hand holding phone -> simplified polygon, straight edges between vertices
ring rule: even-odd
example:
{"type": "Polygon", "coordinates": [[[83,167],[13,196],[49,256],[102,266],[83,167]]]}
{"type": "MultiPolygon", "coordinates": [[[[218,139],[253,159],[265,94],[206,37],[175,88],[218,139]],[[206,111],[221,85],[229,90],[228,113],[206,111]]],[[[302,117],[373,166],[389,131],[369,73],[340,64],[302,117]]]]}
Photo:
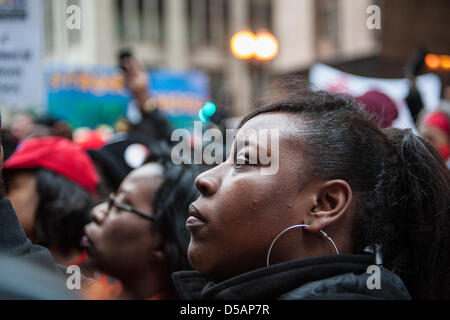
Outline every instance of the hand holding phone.
{"type": "Polygon", "coordinates": [[[145,105],[145,102],[149,99],[148,86],[148,75],[146,70],[133,56],[130,51],[121,51],[119,55],[119,65],[123,72],[125,81],[125,85],[132,93],[140,106],[145,105]]]}

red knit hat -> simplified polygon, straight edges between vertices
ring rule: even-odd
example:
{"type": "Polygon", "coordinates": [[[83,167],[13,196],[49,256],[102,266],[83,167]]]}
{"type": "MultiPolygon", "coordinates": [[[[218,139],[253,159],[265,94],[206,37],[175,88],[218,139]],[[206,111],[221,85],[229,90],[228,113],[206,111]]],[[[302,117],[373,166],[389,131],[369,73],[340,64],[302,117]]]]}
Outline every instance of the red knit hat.
{"type": "Polygon", "coordinates": [[[366,111],[373,115],[377,121],[380,121],[380,123],[383,128],[391,126],[394,121],[398,116],[398,112],[397,107],[394,101],[389,97],[385,94],[377,90],[370,90],[363,95],[355,98],[357,101],[363,103],[365,106],[366,111]]]}
{"type": "Polygon", "coordinates": [[[5,162],[4,169],[24,169],[43,168],[61,175],[86,189],[91,193],[95,193],[99,178],[93,163],[87,154],[80,148],[67,139],[58,137],[44,137],[25,140],[17,149],[13,155],[5,162]]]}
{"type": "Polygon", "coordinates": [[[448,135],[450,135],[450,125],[449,120],[446,115],[443,112],[437,111],[428,114],[425,121],[425,125],[438,128],[443,131],[448,135]]]}

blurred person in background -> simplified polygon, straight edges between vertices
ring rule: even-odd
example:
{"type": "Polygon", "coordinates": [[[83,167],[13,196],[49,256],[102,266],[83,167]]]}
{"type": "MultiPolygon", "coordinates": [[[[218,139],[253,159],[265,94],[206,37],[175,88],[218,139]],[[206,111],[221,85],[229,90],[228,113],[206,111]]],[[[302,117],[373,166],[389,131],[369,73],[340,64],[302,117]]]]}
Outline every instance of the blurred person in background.
{"type": "Polygon", "coordinates": [[[9,129],[4,129],[2,128],[0,132],[2,145],[3,145],[4,156],[4,160],[6,160],[13,154],[17,147],[19,143],[19,140],[15,137],[14,137],[9,129]]]}
{"type": "Polygon", "coordinates": [[[444,160],[450,168],[450,121],[448,115],[442,111],[433,111],[425,114],[420,121],[419,129],[421,136],[425,138],[439,153],[444,160]]]}
{"type": "Polygon", "coordinates": [[[423,69],[425,65],[425,57],[427,53],[426,48],[422,47],[417,47],[412,53],[406,64],[403,69],[405,78],[408,79],[408,93],[405,98],[405,102],[408,107],[413,120],[417,127],[418,121],[420,114],[424,109],[424,105],[423,100],[419,91],[417,87],[416,80],[419,74],[423,69]]]}
{"type": "Polygon", "coordinates": [[[423,100],[419,91],[417,88],[416,83],[416,78],[410,78],[409,81],[409,89],[407,97],[406,96],[405,101],[409,109],[414,122],[417,124],[418,119],[421,112],[424,108],[424,105],[423,100]]]}
{"type": "Polygon", "coordinates": [[[144,67],[129,54],[126,54],[121,61],[121,66],[124,75],[126,88],[128,88],[134,97],[134,103],[139,111],[138,119],[135,124],[130,125],[128,132],[137,133],[151,138],[155,140],[163,140],[170,144],[171,144],[171,140],[172,128],[166,117],[162,113],[159,109],[157,101],[151,98],[149,90],[149,78],[148,73],[144,67]]]}
{"type": "Polygon", "coordinates": [[[52,136],[63,137],[72,141],[72,130],[69,124],[64,121],[56,119],[50,116],[45,115],[35,118],[25,112],[14,115],[10,128],[11,135],[20,143],[26,139],[40,137],[52,136]]]}
{"type": "Polygon", "coordinates": [[[10,129],[12,136],[20,142],[24,140],[29,137],[32,131],[34,124],[34,120],[32,116],[26,113],[17,113],[13,118],[11,124],[10,129]]]}
{"type": "Polygon", "coordinates": [[[93,204],[91,194],[95,194],[98,181],[98,177],[93,164],[88,155],[65,138],[51,137],[33,138],[25,140],[11,157],[4,163],[4,178],[6,189],[6,196],[11,202],[17,213],[18,218],[28,238],[35,244],[41,245],[49,249],[56,263],[63,265],[81,264],[86,259],[86,254],[80,244],[83,233],[83,227],[89,220],[89,214],[93,204]]]}
{"type": "Polygon", "coordinates": [[[78,290],[67,290],[66,281],[60,273],[52,272],[31,260],[18,258],[4,255],[0,255],[0,300],[66,300],[81,299],[78,290]]]}
{"type": "Polygon", "coordinates": [[[35,119],[33,127],[28,137],[28,138],[43,137],[49,136],[62,137],[72,141],[72,130],[70,126],[64,121],[58,120],[52,117],[48,116],[42,116],[36,119],[35,119]]]}
{"type": "Polygon", "coordinates": [[[171,278],[172,272],[191,269],[186,254],[189,241],[189,233],[185,226],[188,215],[188,206],[199,195],[194,186],[195,177],[202,171],[200,167],[181,165],[173,165],[170,161],[161,163],[151,162],[133,171],[124,179],[116,193],[110,196],[108,201],[97,206],[92,211],[92,222],[85,227],[86,236],[84,240],[89,254],[89,261],[100,271],[120,281],[119,287],[104,283],[103,292],[88,292],[87,297],[93,299],[150,299],[155,300],[178,299],[171,278]]]}
{"type": "Polygon", "coordinates": [[[62,137],[71,140],[73,139],[73,135],[71,126],[65,121],[60,120],[56,120],[51,129],[51,136],[62,137]]]}
{"type": "Polygon", "coordinates": [[[56,119],[55,119],[51,117],[42,116],[42,117],[35,118],[32,128],[28,136],[26,137],[27,139],[32,138],[43,137],[52,136],[52,128],[55,123],[56,123],[56,119]]]}
{"type": "Polygon", "coordinates": [[[444,112],[448,115],[450,115],[450,85],[443,87],[443,98],[440,103],[438,107],[438,109],[442,110],[444,112]]]}
{"type": "MultiPolygon", "coordinates": [[[[7,299],[65,299],[74,297],[74,292],[69,290],[66,285],[68,275],[64,266],[55,264],[53,257],[46,248],[38,245],[33,245],[26,235],[9,200],[5,198],[5,194],[2,175],[3,171],[3,159],[4,151],[2,145],[0,148],[0,253],[2,262],[0,266],[0,297],[7,299]]],[[[92,282],[82,276],[81,281],[82,287],[88,285],[92,282]]]]}
{"type": "Polygon", "coordinates": [[[156,161],[162,158],[170,159],[170,154],[167,143],[163,140],[158,141],[145,136],[133,133],[119,133],[113,135],[107,143],[102,147],[98,149],[90,149],[86,150],[95,165],[100,178],[96,203],[102,202],[113,192],[117,190],[125,177],[128,174],[134,169],[136,169],[146,162],[156,161]]]}

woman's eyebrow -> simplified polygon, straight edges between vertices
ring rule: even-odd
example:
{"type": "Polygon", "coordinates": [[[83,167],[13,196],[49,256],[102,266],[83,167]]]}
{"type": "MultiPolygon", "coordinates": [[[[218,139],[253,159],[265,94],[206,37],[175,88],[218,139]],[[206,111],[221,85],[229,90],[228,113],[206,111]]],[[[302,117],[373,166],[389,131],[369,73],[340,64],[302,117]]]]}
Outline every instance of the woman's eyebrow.
{"type": "Polygon", "coordinates": [[[239,151],[244,148],[248,148],[253,147],[257,149],[258,152],[262,147],[265,151],[266,150],[270,151],[270,139],[263,140],[266,142],[262,144],[260,140],[250,139],[246,138],[243,144],[242,141],[242,137],[241,139],[237,139],[234,141],[232,151],[236,151],[235,152],[239,151]]]}
{"type": "Polygon", "coordinates": [[[133,194],[132,190],[128,190],[121,188],[115,193],[116,198],[118,198],[120,196],[122,199],[130,201],[129,200],[130,198],[133,194]]]}

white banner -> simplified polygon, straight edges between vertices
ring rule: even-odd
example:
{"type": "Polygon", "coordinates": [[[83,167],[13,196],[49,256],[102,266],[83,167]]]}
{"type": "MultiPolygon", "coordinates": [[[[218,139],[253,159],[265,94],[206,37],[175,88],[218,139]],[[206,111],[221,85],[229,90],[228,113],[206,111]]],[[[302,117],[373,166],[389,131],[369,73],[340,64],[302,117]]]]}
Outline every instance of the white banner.
{"type": "Polygon", "coordinates": [[[43,91],[42,52],[42,37],[43,19],[42,0],[0,0],[0,105],[16,108],[25,107],[36,107],[42,105],[43,91]]]}
{"type": "MultiPolygon", "coordinates": [[[[407,79],[391,79],[371,78],[354,75],[343,72],[329,66],[321,64],[315,64],[310,70],[309,79],[314,88],[334,92],[346,93],[355,96],[360,96],[370,90],[378,90],[386,94],[397,104],[399,111],[399,115],[393,125],[394,127],[403,128],[414,128],[413,120],[404,100],[408,94],[409,87],[407,79]]],[[[438,76],[434,74],[425,74],[416,78],[416,84],[422,98],[425,109],[430,110],[436,109],[440,102],[441,82],[438,76]]]]}

